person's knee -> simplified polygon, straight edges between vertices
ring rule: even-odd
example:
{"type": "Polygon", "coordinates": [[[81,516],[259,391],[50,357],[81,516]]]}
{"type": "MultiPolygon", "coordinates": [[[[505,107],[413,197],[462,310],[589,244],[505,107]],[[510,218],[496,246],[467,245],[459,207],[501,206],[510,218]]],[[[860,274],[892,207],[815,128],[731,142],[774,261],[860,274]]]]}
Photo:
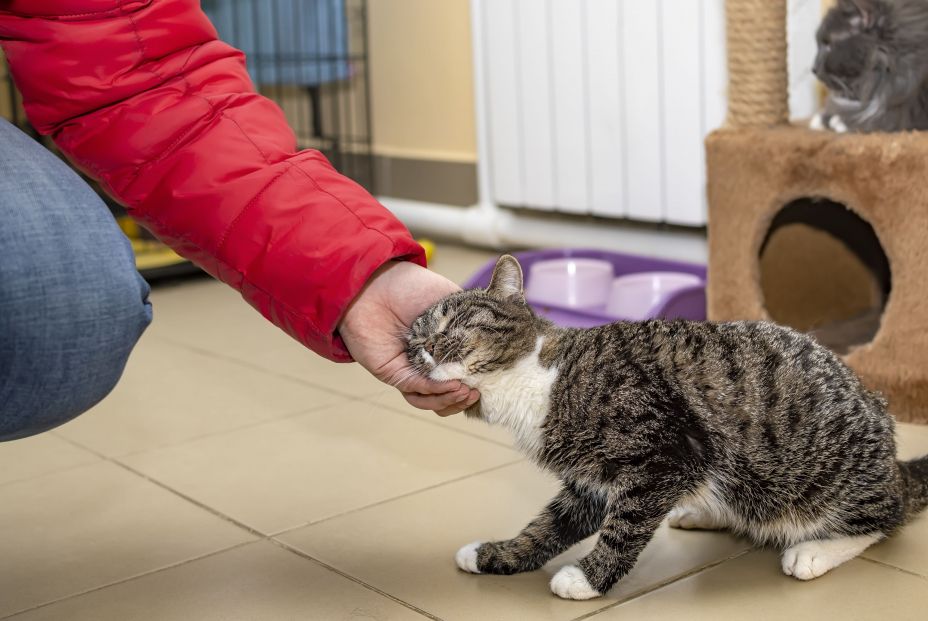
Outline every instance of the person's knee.
{"type": "Polygon", "coordinates": [[[25,295],[15,309],[0,290],[0,307],[5,318],[0,318],[0,339],[6,342],[0,346],[0,404],[0,441],[21,438],[48,430],[65,423],[94,406],[112,391],[122,374],[130,353],[152,318],[151,307],[147,300],[148,287],[135,271],[115,268],[95,276],[95,284],[87,289],[76,288],[43,293],[38,299],[25,295]]]}

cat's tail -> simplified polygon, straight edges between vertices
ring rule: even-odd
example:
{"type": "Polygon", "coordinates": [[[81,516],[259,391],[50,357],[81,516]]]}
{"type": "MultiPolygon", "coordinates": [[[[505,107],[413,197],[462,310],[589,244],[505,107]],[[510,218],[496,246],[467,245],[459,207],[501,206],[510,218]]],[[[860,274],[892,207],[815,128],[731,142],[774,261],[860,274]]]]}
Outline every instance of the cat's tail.
{"type": "Polygon", "coordinates": [[[912,460],[898,462],[903,481],[903,492],[905,503],[906,518],[910,519],[928,506],[928,455],[912,460]]]}

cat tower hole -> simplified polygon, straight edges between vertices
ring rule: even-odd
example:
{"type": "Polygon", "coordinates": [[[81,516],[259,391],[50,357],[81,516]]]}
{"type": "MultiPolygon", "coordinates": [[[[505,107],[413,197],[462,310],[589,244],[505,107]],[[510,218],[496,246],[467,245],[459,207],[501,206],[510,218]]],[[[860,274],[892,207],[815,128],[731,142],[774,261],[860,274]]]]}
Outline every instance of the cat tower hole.
{"type": "Polygon", "coordinates": [[[802,198],[786,205],[774,217],[761,246],[759,258],[760,286],[766,310],[773,321],[812,334],[824,345],[841,354],[872,341],[879,329],[883,310],[890,295],[892,283],[888,258],[871,225],[845,205],[825,198],[802,198]]]}

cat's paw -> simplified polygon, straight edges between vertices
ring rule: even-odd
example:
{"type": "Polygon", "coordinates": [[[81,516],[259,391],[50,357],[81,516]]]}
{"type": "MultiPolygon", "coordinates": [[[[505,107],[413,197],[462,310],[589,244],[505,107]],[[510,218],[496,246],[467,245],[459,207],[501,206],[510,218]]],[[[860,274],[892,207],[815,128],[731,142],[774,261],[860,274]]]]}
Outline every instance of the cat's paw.
{"type": "Polygon", "coordinates": [[[824,574],[834,566],[826,554],[822,554],[815,542],[806,542],[793,546],[785,551],[781,563],[784,574],[802,580],[811,580],[824,574]]]}
{"type": "Polygon", "coordinates": [[[809,128],[816,131],[823,131],[826,129],[822,113],[816,113],[811,119],[809,123],[809,128]]]}
{"type": "Polygon", "coordinates": [[[712,515],[706,512],[690,507],[683,506],[673,508],[668,515],[668,523],[671,528],[688,529],[715,530],[723,529],[723,525],[712,515]]]}
{"type": "Polygon", "coordinates": [[[848,133],[848,128],[841,118],[835,114],[834,116],[830,117],[828,121],[828,125],[831,130],[837,133],[848,133]]]}
{"type": "Polygon", "coordinates": [[[550,584],[551,591],[556,595],[564,599],[581,600],[593,599],[602,595],[590,585],[585,575],[581,569],[575,565],[568,565],[561,568],[552,578],[550,584]]]}
{"type": "Polygon", "coordinates": [[[483,542],[478,541],[466,545],[460,548],[455,555],[455,560],[458,567],[462,570],[469,573],[477,574],[481,573],[477,565],[477,551],[483,542]]]}
{"type": "Polygon", "coordinates": [[[826,573],[830,570],[857,556],[870,546],[884,537],[882,533],[802,542],[789,548],[784,552],[782,560],[782,569],[785,574],[801,580],[810,580],[818,577],[826,573]]]}

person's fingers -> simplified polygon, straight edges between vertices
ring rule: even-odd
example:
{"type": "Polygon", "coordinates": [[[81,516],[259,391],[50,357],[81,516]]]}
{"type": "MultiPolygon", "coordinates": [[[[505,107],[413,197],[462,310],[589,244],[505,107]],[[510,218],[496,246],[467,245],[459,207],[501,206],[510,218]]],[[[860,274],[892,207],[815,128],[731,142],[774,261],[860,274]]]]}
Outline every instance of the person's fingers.
{"type": "Polygon", "coordinates": [[[472,389],[464,400],[458,402],[453,405],[441,410],[436,410],[435,412],[438,416],[445,417],[460,413],[468,408],[478,401],[480,397],[479,391],[472,389]]]}
{"type": "Polygon", "coordinates": [[[416,393],[404,393],[404,397],[410,404],[419,409],[439,411],[444,410],[457,404],[462,404],[466,402],[469,397],[470,391],[467,387],[463,386],[457,390],[447,393],[437,395],[416,393]]]}
{"type": "Polygon", "coordinates": [[[409,378],[398,387],[403,393],[416,393],[422,395],[442,395],[452,393],[462,389],[462,383],[458,380],[453,380],[444,382],[440,382],[421,376],[416,375],[409,378]]]}

